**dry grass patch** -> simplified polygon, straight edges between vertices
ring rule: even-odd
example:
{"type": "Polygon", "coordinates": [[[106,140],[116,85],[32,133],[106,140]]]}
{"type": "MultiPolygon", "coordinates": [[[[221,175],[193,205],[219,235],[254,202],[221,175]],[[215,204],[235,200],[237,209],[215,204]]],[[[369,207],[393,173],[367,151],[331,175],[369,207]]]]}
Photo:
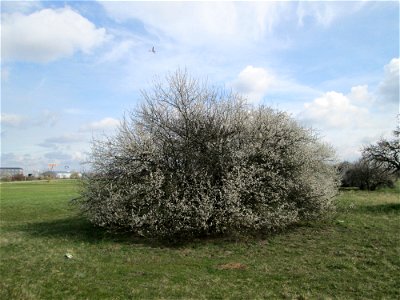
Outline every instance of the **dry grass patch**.
{"type": "Polygon", "coordinates": [[[247,265],[241,263],[235,262],[231,262],[226,264],[218,265],[217,269],[222,270],[243,270],[248,268],[247,265]]]}

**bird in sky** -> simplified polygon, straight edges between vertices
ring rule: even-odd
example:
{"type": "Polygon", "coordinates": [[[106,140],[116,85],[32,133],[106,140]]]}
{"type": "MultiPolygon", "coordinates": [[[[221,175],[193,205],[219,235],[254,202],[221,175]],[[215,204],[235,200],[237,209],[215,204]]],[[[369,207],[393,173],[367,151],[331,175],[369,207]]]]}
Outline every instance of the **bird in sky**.
{"type": "Polygon", "coordinates": [[[149,50],[149,52],[156,53],[154,46],[153,46],[151,50],[149,50]]]}

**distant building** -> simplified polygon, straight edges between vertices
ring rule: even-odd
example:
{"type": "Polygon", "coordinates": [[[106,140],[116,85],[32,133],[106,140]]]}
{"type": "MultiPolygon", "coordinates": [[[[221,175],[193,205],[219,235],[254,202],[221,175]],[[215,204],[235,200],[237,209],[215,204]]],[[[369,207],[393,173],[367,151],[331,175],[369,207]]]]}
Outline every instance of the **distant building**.
{"type": "Polygon", "coordinates": [[[54,174],[56,178],[65,179],[69,179],[71,176],[71,172],[67,171],[53,171],[53,175],[54,174]]]}
{"type": "Polygon", "coordinates": [[[15,176],[16,175],[23,175],[23,168],[13,167],[0,167],[0,178],[11,177],[15,176]]]}
{"type": "Polygon", "coordinates": [[[48,173],[51,173],[54,178],[63,179],[67,179],[74,178],[74,179],[82,177],[82,174],[78,172],[62,171],[51,171],[48,173]]]}

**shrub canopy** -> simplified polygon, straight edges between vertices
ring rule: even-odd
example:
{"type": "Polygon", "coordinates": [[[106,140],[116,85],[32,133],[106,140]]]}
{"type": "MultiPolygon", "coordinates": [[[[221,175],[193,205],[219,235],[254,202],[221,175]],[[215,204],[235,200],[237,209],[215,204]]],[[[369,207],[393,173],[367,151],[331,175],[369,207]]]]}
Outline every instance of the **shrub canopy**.
{"type": "Polygon", "coordinates": [[[126,115],[116,135],[93,142],[91,160],[93,174],[85,180],[80,206],[94,224],[114,228],[125,228],[145,236],[168,238],[188,238],[201,235],[252,230],[276,230],[302,220],[316,219],[325,215],[333,208],[332,198],[336,194],[338,180],[336,172],[331,163],[334,153],[329,147],[321,143],[311,130],[302,127],[287,114],[267,107],[251,107],[238,95],[214,88],[191,78],[184,72],[179,71],[167,77],[166,84],[156,83],[151,91],[143,92],[143,103],[138,109],[126,115]]]}
{"type": "Polygon", "coordinates": [[[344,187],[357,187],[363,190],[375,190],[382,187],[386,187],[393,188],[396,178],[395,174],[392,173],[391,170],[382,165],[369,160],[364,158],[360,158],[359,160],[353,163],[345,162],[341,163],[338,168],[341,173],[341,185],[344,187]]]}

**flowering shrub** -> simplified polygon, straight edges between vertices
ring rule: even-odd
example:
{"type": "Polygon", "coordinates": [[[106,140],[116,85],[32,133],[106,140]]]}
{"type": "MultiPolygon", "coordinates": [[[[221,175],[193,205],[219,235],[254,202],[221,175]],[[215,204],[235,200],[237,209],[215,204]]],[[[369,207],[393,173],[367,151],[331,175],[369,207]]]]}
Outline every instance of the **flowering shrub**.
{"type": "Polygon", "coordinates": [[[311,131],[300,126],[285,113],[276,111],[266,107],[255,108],[248,106],[240,96],[207,86],[190,78],[183,71],[167,77],[167,84],[156,83],[151,92],[143,92],[143,104],[135,111],[127,114],[115,136],[93,142],[91,162],[93,174],[85,180],[80,206],[94,224],[111,228],[126,228],[145,236],[168,238],[187,238],[208,234],[254,230],[277,230],[301,220],[316,219],[329,213],[333,208],[332,199],[337,190],[337,174],[331,163],[334,154],[329,147],[321,143],[311,131]]]}

